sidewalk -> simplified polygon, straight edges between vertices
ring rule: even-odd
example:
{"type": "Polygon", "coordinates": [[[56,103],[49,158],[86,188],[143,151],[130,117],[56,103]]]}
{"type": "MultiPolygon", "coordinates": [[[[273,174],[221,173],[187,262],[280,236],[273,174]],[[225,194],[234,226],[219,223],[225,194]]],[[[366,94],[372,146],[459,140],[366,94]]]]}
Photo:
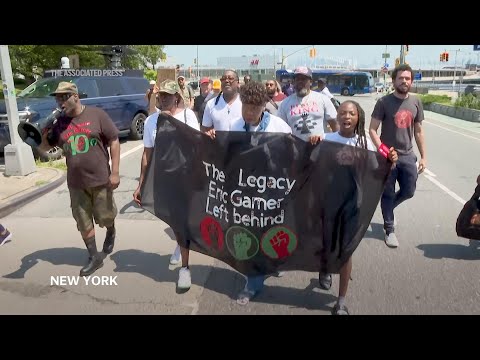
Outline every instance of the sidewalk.
{"type": "Polygon", "coordinates": [[[40,166],[37,166],[37,171],[25,176],[5,176],[5,169],[4,158],[0,156],[0,218],[4,217],[21,207],[52,190],[62,184],[66,178],[66,172],[60,169],[40,166]]]}

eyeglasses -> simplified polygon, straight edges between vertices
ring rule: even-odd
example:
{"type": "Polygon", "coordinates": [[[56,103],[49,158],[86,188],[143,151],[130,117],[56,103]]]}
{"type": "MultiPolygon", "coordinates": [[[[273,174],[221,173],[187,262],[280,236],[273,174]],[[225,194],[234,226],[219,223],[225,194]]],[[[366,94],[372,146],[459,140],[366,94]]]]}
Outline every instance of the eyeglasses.
{"type": "Polygon", "coordinates": [[[238,80],[237,78],[233,77],[229,76],[231,77],[225,77],[225,76],[219,79],[223,82],[224,82],[228,80],[228,81],[233,82],[238,80]]]}
{"type": "Polygon", "coordinates": [[[57,94],[55,97],[56,101],[59,102],[64,102],[68,100],[72,95],[75,95],[72,93],[69,93],[65,94],[57,94]]]}
{"type": "Polygon", "coordinates": [[[264,85],[269,86],[275,86],[275,84],[273,83],[267,83],[264,85]]]}

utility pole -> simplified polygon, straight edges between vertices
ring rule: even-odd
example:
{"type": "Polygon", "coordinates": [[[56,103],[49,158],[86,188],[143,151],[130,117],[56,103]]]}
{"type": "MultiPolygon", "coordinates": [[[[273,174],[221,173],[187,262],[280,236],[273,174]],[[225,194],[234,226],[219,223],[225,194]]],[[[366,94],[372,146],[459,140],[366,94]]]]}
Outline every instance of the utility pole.
{"type": "Polygon", "coordinates": [[[274,77],[276,74],[276,65],[277,61],[276,56],[276,49],[274,46],[274,65],[273,63],[274,67],[274,77]]]}
{"type": "Polygon", "coordinates": [[[36,166],[31,147],[22,141],[18,133],[19,118],[14,84],[8,47],[7,45],[0,45],[0,68],[3,87],[3,92],[6,106],[11,143],[5,146],[4,150],[5,164],[5,175],[10,176],[27,175],[36,171],[36,166]]]}
{"type": "Polygon", "coordinates": [[[401,45],[400,56],[400,64],[405,64],[405,45],[401,45]]]}
{"type": "Polygon", "coordinates": [[[452,85],[452,89],[453,91],[455,90],[456,80],[456,74],[457,58],[457,54],[459,50],[460,52],[460,49],[458,49],[453,51],[455,51],[454,70],[454,72],[452,85]]]}
{"type": "Polygon", "coordinates": [[[200,81],[199,66],[199,59],[198,54],[199,46],[197,45],[196,63],[197,71],[197,80],[200,81]]]}

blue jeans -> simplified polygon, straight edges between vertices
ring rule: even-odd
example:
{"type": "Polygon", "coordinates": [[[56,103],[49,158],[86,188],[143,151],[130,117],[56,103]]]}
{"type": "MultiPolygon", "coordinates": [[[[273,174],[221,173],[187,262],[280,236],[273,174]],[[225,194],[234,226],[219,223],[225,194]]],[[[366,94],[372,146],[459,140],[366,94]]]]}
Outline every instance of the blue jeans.
{"type": "Polygon", "coordinates": [[[260,275],[258,276],[249,276],[247,277],[247,281],[246,288],[248,291],[259,292],[263,289],[264,285],[265,277],[264,275],[260,275]]]}
{"type": "Polygon", "coordinates": [[[417,159],[415,153],[403,155],[399,154],[399,157],[395,167],[392,170],[386,182],[383,194],[381,200],[381,208],[384,221],[384,228],[387,233],[394,232],[394,215],[393,210],[400,204],[414,195],[416,188],[416,183],[418,178],[418,174],[416,164],[417,159]],[[395,187],[397,180],[399,184],[399,190],[395,193],[395,187]]]}

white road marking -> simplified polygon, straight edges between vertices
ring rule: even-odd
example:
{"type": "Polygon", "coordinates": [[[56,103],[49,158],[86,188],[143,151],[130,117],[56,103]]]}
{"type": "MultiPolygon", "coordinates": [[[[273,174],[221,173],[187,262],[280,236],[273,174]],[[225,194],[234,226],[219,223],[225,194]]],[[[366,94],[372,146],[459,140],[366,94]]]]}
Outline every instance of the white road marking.
{"type": "Polygon", "coordinates": [[[121,159],[137,151],[138,150],[143,148],[145,146],[142,144],[140,145],[139,145],[125,152],[120,155],[120,159],[121,159]]]}
{"type": "Polygon", "coordinates": [[[431,176],[429,175],[425,175],[425,179],[426,178],[437,186],[447,194],[457,201],[462,205],[463,205],[467,202],[455,193],[442,184],[437,180],[431,176]]]}

